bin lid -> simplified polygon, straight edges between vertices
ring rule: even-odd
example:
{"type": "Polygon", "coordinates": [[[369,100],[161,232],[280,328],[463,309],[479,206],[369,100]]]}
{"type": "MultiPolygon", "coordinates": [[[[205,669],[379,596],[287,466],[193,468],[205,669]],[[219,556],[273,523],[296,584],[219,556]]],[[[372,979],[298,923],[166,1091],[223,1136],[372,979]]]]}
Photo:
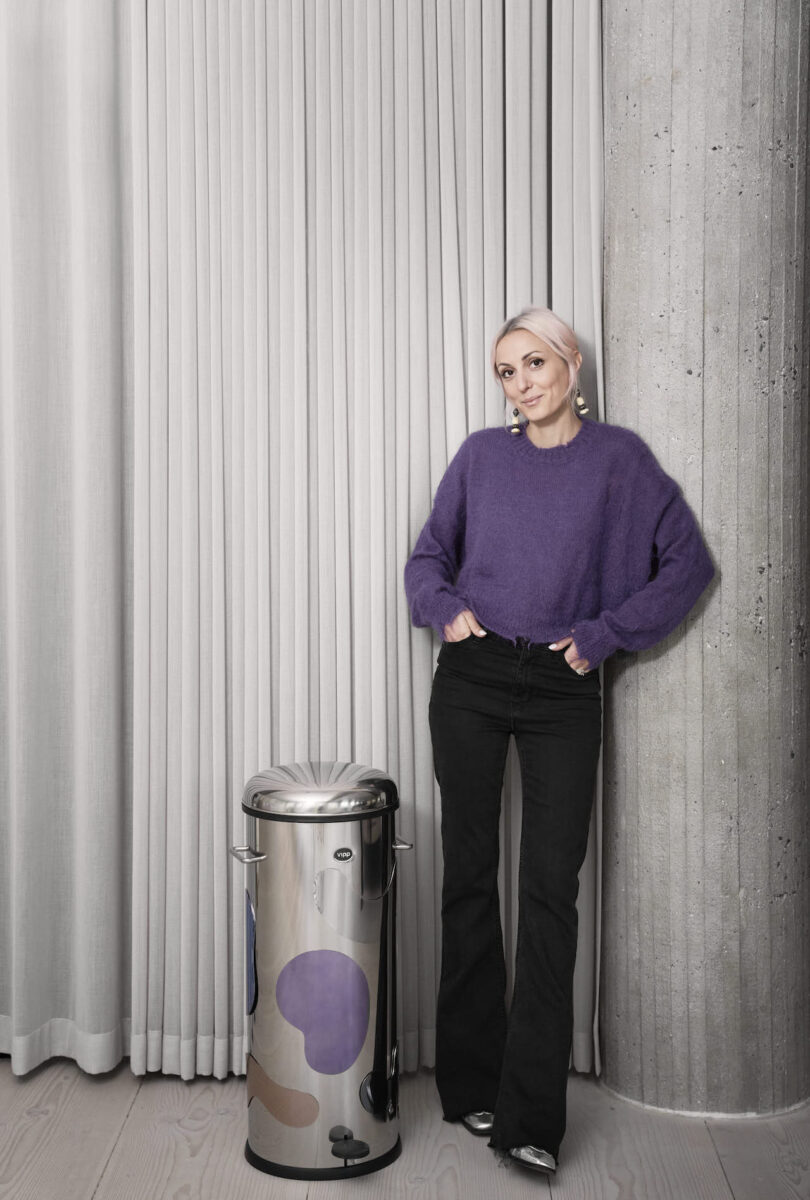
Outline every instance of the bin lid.
{"type": "Polygon", "coordinates": [[[242,800],[242,810],[255,816],[272,819],[300,821],[325,821],[358,818],[395,810],[399,806],[397,788],[393,780],[380,770],[356,763],[328,761],[308,761],[272,767],[253,776],[246,784],[242,800]]]}

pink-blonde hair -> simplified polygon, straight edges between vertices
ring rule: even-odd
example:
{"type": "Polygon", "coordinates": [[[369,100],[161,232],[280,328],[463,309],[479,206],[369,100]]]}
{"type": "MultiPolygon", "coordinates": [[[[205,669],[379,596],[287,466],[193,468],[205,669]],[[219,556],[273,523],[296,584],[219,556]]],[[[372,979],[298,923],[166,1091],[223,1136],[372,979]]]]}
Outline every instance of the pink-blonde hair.
{"type": "Polygon", "coordinates": [[[497,346],[504,337],[515,330],[522,329],[533,334],[548,345],[551,349],[567,362],[569,374],[569,385],[566,395],[571,397],[576,388],[579,369],[575,357],[579,350],[577,339],[574,331],[551,310],[547,308],[528,306],[506,321],[496,334],[491,347],[491,366],[496,379],[501,382],[496,363],[497,346]]]}

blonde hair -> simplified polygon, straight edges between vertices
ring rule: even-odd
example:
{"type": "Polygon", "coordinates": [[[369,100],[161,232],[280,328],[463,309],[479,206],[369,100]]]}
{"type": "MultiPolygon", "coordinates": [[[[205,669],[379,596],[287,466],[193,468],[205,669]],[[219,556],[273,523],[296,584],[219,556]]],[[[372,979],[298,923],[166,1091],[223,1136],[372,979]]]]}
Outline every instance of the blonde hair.
{"type": "Polygon", "coordinates": [[[506,321],[496,334],[491,347],[491,366],[496,379],[501,383],[501,378],[496,365],[497,346],[504,337],[515,330],[522,329],[533,334],[548,345],[551,349],[567,362],[569,374],[569,384],[566,395],[571,398],[576,388],[579,369],[575,358],[579,350],[576,336],[572,329],[551,310],[547,308],[528,306],[506,321]]]}

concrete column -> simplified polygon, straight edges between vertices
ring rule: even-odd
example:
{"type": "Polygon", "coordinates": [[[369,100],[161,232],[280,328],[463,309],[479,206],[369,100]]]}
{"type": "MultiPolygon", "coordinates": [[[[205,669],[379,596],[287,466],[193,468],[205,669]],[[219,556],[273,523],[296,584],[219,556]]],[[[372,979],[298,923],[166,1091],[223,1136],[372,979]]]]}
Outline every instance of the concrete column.
{"type": "Polygon", "coordinates": [[[601,1021],[605,1084],[629,1098],[676,1110],[768,1113],[810,1098],[810,839],[808,835],[808,384],[810,380],[808,301],[808,60],[810,5],[806,0],[730,0],[718,6],[698,0],[603,0],[605,145],[605,323],[607,421],[638,430],[682,487],[702,527],[720,575],[685,624],[654,651],[607,662],[606,671],[604,882],[601,1021]]]}

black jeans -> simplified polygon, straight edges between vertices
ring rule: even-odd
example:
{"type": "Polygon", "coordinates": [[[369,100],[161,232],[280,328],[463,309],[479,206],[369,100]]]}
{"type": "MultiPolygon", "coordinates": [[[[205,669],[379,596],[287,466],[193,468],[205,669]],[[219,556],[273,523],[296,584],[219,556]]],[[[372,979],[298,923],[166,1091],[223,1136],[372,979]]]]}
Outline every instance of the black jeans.
{"type": "Polygon", "coordinates": [[[444,871],[442,898],[442,964],[437,1016],[436,1079],[445,1117],[452,1120],[469,1111],[494,1111],[495,1119],[490,1145],[502,1149],[531,1144],[556,1155],[565,1130],[566,1090],[573,1024],[573,974],[576,954],[578,873],[585,856],[601,737],[601,692],[597,670],[580,677],[565,661],[564,652],[519,640],[517,645],[490,633],[441,646],[429,706],[435,770],[441,792],[444,871]],[[509,735],[515,735],[521,770],[523,801],[519,873],[519,910],[514,989],[508,1017],[505,1002],[506,978],[497,882],[500,802],[509,735]]]}

